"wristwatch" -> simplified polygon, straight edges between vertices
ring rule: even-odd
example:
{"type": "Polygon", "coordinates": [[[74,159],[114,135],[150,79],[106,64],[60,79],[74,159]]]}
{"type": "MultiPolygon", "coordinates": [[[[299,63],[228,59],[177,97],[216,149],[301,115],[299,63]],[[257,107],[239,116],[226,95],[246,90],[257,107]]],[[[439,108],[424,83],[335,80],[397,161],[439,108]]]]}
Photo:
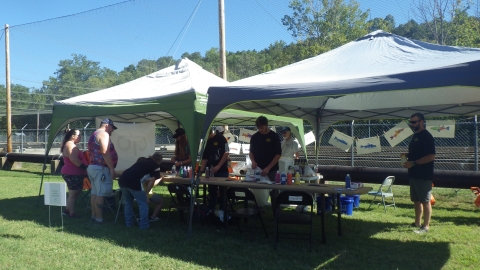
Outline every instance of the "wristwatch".
{"type": "Polygon", "coordinates": [[[412,166],[416,166],[417,164],[417,162],[416,161],[412,161],[412,166]]]}

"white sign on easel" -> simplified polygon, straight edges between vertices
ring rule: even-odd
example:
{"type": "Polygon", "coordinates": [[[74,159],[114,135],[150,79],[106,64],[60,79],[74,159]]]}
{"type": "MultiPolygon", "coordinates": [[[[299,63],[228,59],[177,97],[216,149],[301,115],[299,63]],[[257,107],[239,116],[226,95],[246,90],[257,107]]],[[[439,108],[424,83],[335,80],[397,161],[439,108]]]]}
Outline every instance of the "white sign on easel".
{"type": "Polygon", "coordinates": [[[61,183],[45,182],[44,185],[44,190],[45,194],[44,197],[44,201],[45,205],[56,206],[66,206],[66,185],[65,183],[61,183]]]}

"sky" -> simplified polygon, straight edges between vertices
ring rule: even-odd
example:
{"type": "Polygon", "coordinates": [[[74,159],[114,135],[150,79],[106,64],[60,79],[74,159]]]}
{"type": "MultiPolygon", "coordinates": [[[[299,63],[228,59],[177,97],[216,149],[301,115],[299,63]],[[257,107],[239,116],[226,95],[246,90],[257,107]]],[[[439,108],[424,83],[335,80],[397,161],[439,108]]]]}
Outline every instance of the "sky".
{"type": "MultiPolygon", "coordinates": [[[[84,0],[80,1],[66,0],[0,0],[0,24],[10,24],[11,82],[35,88],[41,87],[43,81],[54,75],[60,60],[72,59],[72,53],[85,55],[90,60],[99,61],[100,65],[118,71],[143,59],[155,60],[163,56],[172,56],[176,60],[185,52],[200,52],[203,56],[207,50],[218,47],[218,0],[184,0],[180,1],[162,0],[141,0],[133,1],[107,0],[84,0]]],[[[286,14],[290,15],[289,0],[225,0],[226,40],[226,51],[261,50],[278,40],[284,40],[287,44],[296,41],[281,22],[281,18],[286,14]]],[[[412,0],[359,0],[362,11],[370,8],[370,18],[383,17],[389,14],[394,15],[397,25],[413,18],[410,5],[412,0]]],[[[0,52],[0,84],[5,84],[5,54],[0,52]]],[[[1,49],[5,46],[5,36],[1,30],[0,35],[1,49]]]]}

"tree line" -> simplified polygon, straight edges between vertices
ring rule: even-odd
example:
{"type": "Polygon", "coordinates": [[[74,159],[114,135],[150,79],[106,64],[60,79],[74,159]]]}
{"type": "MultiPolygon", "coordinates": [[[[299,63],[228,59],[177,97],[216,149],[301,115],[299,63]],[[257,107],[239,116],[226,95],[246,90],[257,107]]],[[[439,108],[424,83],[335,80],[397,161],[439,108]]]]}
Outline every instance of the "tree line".
{"type": "MultiPolygon", "coordinates": [[[[471,12],[469,2],[464,3],[460,0],[413,0],[416,20],[412,19],[403,24],[396,25],[395,19],[391,14],[381,18],[369,19],[370,12],[361,10],[358,2],[341,0],[291,0],[289,7],[293,12],[283,17],[282,22],[297,41],[289,44],[282,40],[275,41],[262,51],[248,50],[227,53],[227,81],[235,81],[272,70],[327,52],[376,30],[382,30],[412,39],[444,45],[471,47],[480,47],[480,17],[471,12]]],[[[54,101],[88,93],[128,82],[174,64],[179,59],[174,59],[170,56],[161,57],[156,60],[141,59],[136,65],[131,64],[119,72],[105,67],[101,67],[100,62],[89,59],[84,55],[73,53],[71,59],[61,60],[54,74],[42,82],[41,88],[31,88],[18,84],[12,84],[11,91],[12,111],[24,114],[12,116],[13,128],[19,128],[27,123],[31,127],[36,127],[38,111],[51,110],[54,101]]],[[[180,58],[187,57],[208,71],[218,76],[220,72],[219,55],[218,48],[212,48],[204,53],[198,52],[185,52],[180,58]]],[[[5,86],[0,84],[0,100],[5,100],[5,86]]],[[[51,114],[44,114],[41,121],[47,125],[50,121],[51,114]]],[[[4,116],[0,118],[0,128],[5,129],[7,124],[4,116]]],[[[5,105],[1,104],[0,109],[5,109],[5,105]]]]}

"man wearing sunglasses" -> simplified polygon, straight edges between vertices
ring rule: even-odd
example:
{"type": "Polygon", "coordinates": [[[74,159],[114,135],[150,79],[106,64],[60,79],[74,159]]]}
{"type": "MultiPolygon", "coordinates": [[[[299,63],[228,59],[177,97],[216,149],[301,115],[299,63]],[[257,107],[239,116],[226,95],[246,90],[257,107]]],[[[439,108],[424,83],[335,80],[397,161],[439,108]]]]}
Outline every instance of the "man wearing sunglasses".
{"type": "Polygon", "coordinates": [[[435,155],[435,146],[433,136],[424,128],[424,116],[420,113],[414,113],[410,119],[410,126],[415,132],[409,145],[409,153],[403,155],[407,155],[408,161],[403,164],[403,167],[408,168],[408,174],[410,186],[410,195],[411,199],[414,203],[415,209],[415,223],[413,225],[418,229],[413,232],[420,234],[428,232],[432,211],[430,202],[432,186],[435,155]],[[424,223],[421,226],[421,220],[423,214],[424,223]]]}

